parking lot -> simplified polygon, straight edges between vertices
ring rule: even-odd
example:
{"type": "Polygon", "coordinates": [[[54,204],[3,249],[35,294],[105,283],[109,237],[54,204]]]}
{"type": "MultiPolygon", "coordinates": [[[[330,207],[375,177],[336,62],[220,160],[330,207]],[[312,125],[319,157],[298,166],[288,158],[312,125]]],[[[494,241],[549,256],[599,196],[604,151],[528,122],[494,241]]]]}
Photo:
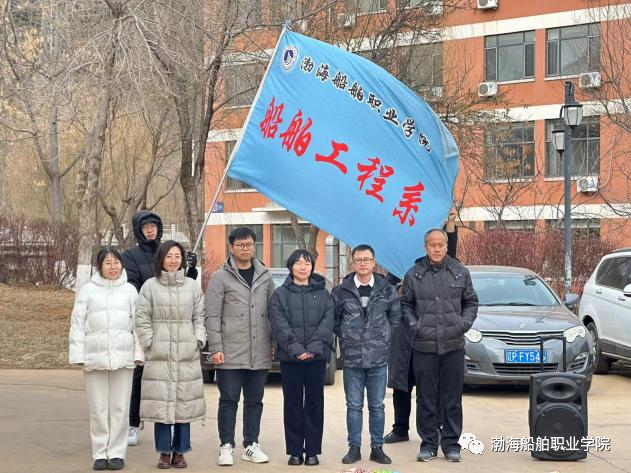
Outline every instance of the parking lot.
{"type": "MultiPolygon", "coordinates": [[[[532,459],[527,451],[492,451],[492,438],[528,437],[528,393],[526,389],[490,388],[465,392],[464,401],[464,431],[472,433],[485,444],[485,451],[478,456],[463,450],[463,464],[449,464],[442,456],[427,465],[414,461],[420,442],[416,434],[411,435],[411,441],[387,446],[385,450],[394,460],[389,470],[403,473],[413,471],[529,472],[631,472],[631,449],[628,444],[631,431],[631,410],[629,406],[631,371],[618,371],[606,376],[596,376],[589,397],[589,437],[610,438],[610,451],[590,451],[587,459],[579,462],[545,462],[532,459]]],[[[2,370],[0,374],[0,452],[2,460],[0,471],[9,473],[56,472],[91,472],[87,409],[82,372],[77,370],[2,370]]],[[[278,472],[305,468],[286,466],[282,421],[282,394],[279,380],[272,378],[267,386],[260,442],[271,460],[269,464],[255,465],[240,461],[240,448],[236,449],[235,471],[278,472]]],[[[338,472],[344,469],[340,461],[346,450],[345,404],[340,370],[335,385],[325,387],[325,430],[323,451],[317,471],[338,472]]],[[[215,462],[218,445],[216,414],[218,394],[216,385],[206,385],[207,417],[205,424],[195,423],[192,429],[192,452],[187,455],[190,472],[217,471],[215,462]]],[[[153,426],[148,424],[141,434],[139,445],[128,450],[125,472],[156,472],[157,455],[153,448],[153,426]]],[[[363,461],[357,465],[368,471],[383,470],[381,466],[368,461],[369,445],[366,420],[364,424],[363,461]]],[[[386,398],[386,417],[387,429],[392,421],[391,391],[386,398]]]]}

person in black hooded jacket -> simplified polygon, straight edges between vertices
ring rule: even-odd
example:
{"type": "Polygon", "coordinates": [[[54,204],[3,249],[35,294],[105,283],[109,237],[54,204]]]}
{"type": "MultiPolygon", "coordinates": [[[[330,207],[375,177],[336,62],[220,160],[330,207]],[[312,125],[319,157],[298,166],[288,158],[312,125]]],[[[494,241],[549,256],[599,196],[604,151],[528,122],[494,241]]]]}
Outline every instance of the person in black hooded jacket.
{"type": "MultiPolygon", "coordinates": [[[[122,255],[123,265],[126,272],[128,282],[134,286],[138,292],[146,281],[154,276],[154,262],[163,234],[163,224],[161,218],[155,213],[144,209],[135,213],[132,219],[132,227],[138,246],[126,250],[122,255]]],[[[143,366],[136,366],[134,371],[130,404],[130,414],[128,445],[132,446],[138,444],[138,433],[140,422],[139,410],[140,406],[141,384],[143,366]]],[[[196,279],[198,274],[196,267],[197,259],[194,252],[187,252],[186,257],[187,269],[187,277],[196,279]]]]}
{"type": "Polygon", "coordinates": [[[281,376],[284,400],[284,423],[286,447],[290,465],[304,464],[310,466],[319,464],[317,455],[321,453],[324,411],[324,382],[326,366],[326,360],[330,357],[332,346],[334,322],[334,302],[325,287],[325,279],[321,276],[313,273],[314,259],[308,251],[296,250],[289,256],[287,264],[290,274],[282,285],[276,289],[270,301],[269,313],[273,338],[278,342],[278,356],[281,366],[281,376]]]}

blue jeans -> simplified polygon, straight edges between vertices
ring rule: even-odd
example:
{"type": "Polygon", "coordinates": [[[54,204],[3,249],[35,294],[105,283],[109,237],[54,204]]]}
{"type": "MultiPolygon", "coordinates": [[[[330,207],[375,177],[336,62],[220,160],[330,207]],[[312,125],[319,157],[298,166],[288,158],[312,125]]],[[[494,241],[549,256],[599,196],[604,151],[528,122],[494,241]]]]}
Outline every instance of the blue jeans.
{"type": "Polygon", "coordinates": [[[165,424],[156,422],[154,425],[154,430],[155,448],[158,453],[162,453],[169,454],[173,452],[182,454],[191,451],[190,436],[190,423],[165,424]],[[172,426],[173,428],[173,437],[172,434],[172,426]]]}
{"type": "Polygon", "coordinates": [[[387,366],[371,368],[344,368],[344,386],[347,408],[347,416],[348,446],[361,446],[361,438],[363,418],[364,389],[367,393],[369,416],[369,428],[371,440],[371,447],[383,446],[384,440],[384,427],[385,421],[384,402],[387,380],[387,366]]]}

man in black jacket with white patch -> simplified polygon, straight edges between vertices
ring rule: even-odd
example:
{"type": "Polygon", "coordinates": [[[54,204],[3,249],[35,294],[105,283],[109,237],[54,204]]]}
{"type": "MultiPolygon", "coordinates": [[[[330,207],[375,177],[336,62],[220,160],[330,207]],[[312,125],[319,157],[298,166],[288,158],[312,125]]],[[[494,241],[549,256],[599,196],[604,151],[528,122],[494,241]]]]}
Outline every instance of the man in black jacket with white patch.
{"type": "Polygon", "coordinates": [[[442,229],[432,229],[425,234],[425,246],[426,256],[420,259],[405,275],[400,298],[402,313],[402,321],[412,333],[413,362],[417,393],[417,429],[422,441],[417,461],[429,461],[437,457],[439,417],[439,385],[441,399],[443,403],[444,422],[440,445],[448,461],[461,461],[459,439],[462,432],[462,395],[464,380],[465,333],[470,329],[477,315],[478,299],[473,287],[469,271],[455,259],[447,256],[447,235],[442,229]]]}

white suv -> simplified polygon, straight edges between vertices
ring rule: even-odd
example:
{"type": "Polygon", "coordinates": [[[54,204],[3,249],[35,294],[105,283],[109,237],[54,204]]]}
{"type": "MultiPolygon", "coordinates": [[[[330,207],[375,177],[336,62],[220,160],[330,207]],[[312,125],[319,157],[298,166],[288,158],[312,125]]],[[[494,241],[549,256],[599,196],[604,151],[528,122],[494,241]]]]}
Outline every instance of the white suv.
{"type": "Polygon", "coordinates": [[[631,360],[631,248],[617,250],[603,257],[585,285],[579,308],[579,317],[590,332],[595,342],[595,365],[594,374],[605,374],[609,371],[612,362],[620,359],[631,360]]]}

